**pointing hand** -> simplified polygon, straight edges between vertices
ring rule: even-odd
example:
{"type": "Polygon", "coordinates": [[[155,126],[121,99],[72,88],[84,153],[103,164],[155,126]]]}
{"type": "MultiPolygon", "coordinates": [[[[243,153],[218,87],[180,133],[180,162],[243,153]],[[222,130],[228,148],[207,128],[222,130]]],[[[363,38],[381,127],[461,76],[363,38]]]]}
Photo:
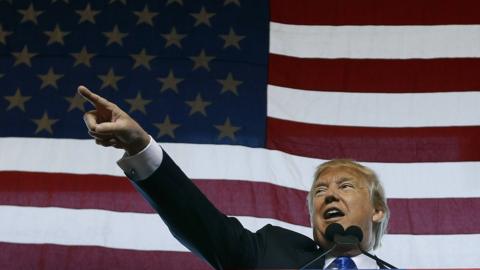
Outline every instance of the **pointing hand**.
{"type": "Polygon", "coordinates": [[[95,108],[95,109],[84,114],[84,120],[91,136],[95,139],[96,143],[107,147],[110,146],[126,150],[129,155],[133,155],[139,152],[148,145],[150,138],[146,131],[134,120],[126,113],[115,104],[100,96],[92,92],[84,86],[79,86],[78,89],[79,94],[92,104],[95,108]]]}

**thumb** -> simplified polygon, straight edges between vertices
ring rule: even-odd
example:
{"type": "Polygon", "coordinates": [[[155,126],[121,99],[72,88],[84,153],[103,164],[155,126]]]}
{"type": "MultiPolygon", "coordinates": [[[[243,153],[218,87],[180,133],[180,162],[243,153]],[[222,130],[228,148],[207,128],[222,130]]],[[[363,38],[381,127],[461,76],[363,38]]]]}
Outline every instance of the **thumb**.
{"type": "Polygon", "coordinates": [[[95,131],[98,133],[102,133],[106,134],[106,133],[110,134],[114,134],[118,132],[120,130],[120,126],[118,123],[112,122],[102,122],[104,123],[97,124],[95,128],[95,131]]]}

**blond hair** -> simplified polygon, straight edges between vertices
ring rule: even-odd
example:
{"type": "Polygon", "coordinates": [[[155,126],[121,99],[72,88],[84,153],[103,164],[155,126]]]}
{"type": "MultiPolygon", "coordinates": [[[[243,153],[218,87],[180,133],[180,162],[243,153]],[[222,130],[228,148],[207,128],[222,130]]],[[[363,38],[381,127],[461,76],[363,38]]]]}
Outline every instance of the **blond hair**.
{"type": "Polygon", "coordinates": [[[352,160],[344,159],[336,159],[324,163],[318,166],[315,172],[313,184],[307,197],[307,200],[311,221],[313,221],[313,215],[314,211],[313,202],[314,190],[316,182],[320,175],[326,170],[330,168],[336,168],[340,167],[353,169],[354,170],[364,177],[368,184],[370,197],[373,207],[378,210],[382,210],[384,213],[383,219],[379,222],[373,223],[373,228],[374,242],[373,249],[380,247],[381,238],[386,232],[390,214],[385,195],[384,189],[375,172],[369,168],[358,163],[352,160]]]}

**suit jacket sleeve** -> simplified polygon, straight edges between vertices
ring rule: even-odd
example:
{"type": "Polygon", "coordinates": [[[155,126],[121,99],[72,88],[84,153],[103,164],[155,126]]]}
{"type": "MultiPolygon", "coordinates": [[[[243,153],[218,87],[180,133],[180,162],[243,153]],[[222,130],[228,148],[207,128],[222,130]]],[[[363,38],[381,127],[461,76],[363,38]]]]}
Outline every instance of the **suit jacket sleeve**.
{"type": "Polygon", "coordinates": [[[147,179],[133,183],[137,189],[157,211],[170,230],[173,235],[177,239],[190,250],[203,258],[216,269],[241,268],[251,268],[255,267],[264,250],[264,241],[262,233],[253,233],[244,228],[237,219],[225,215],[215,208],[211,203],[171,159],[164,151],[164,158],[159,168],[147,179]]]}

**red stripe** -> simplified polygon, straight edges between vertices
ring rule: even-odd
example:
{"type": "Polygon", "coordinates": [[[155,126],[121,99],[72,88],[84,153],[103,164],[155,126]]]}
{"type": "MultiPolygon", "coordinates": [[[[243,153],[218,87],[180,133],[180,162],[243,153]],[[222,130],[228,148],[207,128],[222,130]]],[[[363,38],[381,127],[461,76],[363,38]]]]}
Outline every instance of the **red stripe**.
{"type": "MultiPolygon", "coordinates": [[[[100,209],[124,212],[131,212],[152,213],[153,210],[125,178],[100,175],[87,175],[17,172],[0,172],[0,205],[10,205],[47,207],[51,206],[77,209],[100,209]]],[[[296,224],[309,225],[308,212],[305,207],[306,192],[265,183],[228,180],[194,180],[197,185],[212,201],[218,207],[227,214],[244,216],[267,217],[285,221],[296,224]]]]}
{"type": "Polygon", "coordinates": [[[476,58],[465,59],[410,59],[406,60],[352,59],[320,59],[300,58],[269,54],[269,83],[274,85],[299,89],[329,91],[356,92],[385,92],[390,93],[423,92],[468,91],[480,89],[480,77],[477,72],[480,68],[480,59],[476,58]]]}
{"type": "MultiPolygon", "coordinates": [[[[131,212],[153,212],[127,181],[123,181],[116,177],[93,175],[77,175],[38,173],[0,172],[0,204],[7,205],[34,206],[47,207],[51,206],[69,208],[89,208],[131,212]]],[[[221,180],[196,180],[195,182],[211,201],[226,214],[241,216],[251,216],[276,219],[304,226],[310,226],[305,200],[307,192],[283,187],[266,183],[243,181],[221,180]]],[[[480,212],[469,209],[480,209],[480,198],[448,199],[389,199],[389,205],[392,212],[389,233],[396,234],[449,234],[480,233],[480,212]]]]}
{"type": "Polygon", "coordinates": [[[307,0],[303,0],[299,3],[291,0],[275,0],[270,2],[271,21],[290,24],[315,25],[425,25],[448,24],[476,24],[480,23],[480,18],[477,11],[480,10],[480,2],[476,0],[460,0],[456,1],[452,0],[409,0],[395,1],[373,0],[356,1],[344,0],[329,1],[307,0]]]}
{"type": "Polygon", "coordinates": [[[380,162],[436,162],[459,161],[480,161],[480,126],[450,127],[400,128],[352,127],[308,124],[272,118],[268,118],[267,141],[267,148],[278,150],[297,155],[324,159],[345,158],[350,158],[361,161],[380,162]]]}
{"type": "Polygon", "coordinates": [[[90,269],[113,269],[117,270],[146,269],[176,269],[180,270],[189,269],[212,269],[209,265],[191,253],[187,252],[145,251],[115,249],[92,246],[67,246],[47,244],[20,244],[0,243],[0,269],[5,270],[18,270],[29,269],[45,270],[54,269],[77,270],[90,269]]]}
{"type": "Polygon", "coordinates": [[[52,206],[77,209],[99,209],[123,212],[131,212],[150,213],[154,212],[148,204],[134,188],[125,177],[118,177],[102,175],[85,175],[53,173],[9,172],[0,172],[0,205],[7,205],[48,207],[52,206]]]}
{"type": "Polygon", "coordinates": [[[480,198],[450,198],[446,199],[401,199],[389,200],[388,204],[391,210],[392,220],[389,224],[388,231],[395,234],[414,234],[419,235],[423,234],[427,235],[434,234],[474,234],[480,232],[480,215],[477,210],[480,209],[480,198]]]}
{"type": "MultiPolygon", "coordinates": [[[[135,269],[160,269],[183,270],[188,269],[203,270],[212,269],[209,265],[191,253],[187,252],[147,251],[125,250],[107,248],[90,246],[66,246],[46,244],[20,244],[0,243],[0,268],[3,270],[29,270],[33,269],[40,270],[60,269],[67,270],[102,269],[128,270],[135,269]],[[19,254],[29,254],[27,255],[19,256],[19,254]]],[[[467,270],[480,270],[480,268],[461,268],[467,270]]],[[[447,268],[451,270],[455,268],[447,268]]]]}

